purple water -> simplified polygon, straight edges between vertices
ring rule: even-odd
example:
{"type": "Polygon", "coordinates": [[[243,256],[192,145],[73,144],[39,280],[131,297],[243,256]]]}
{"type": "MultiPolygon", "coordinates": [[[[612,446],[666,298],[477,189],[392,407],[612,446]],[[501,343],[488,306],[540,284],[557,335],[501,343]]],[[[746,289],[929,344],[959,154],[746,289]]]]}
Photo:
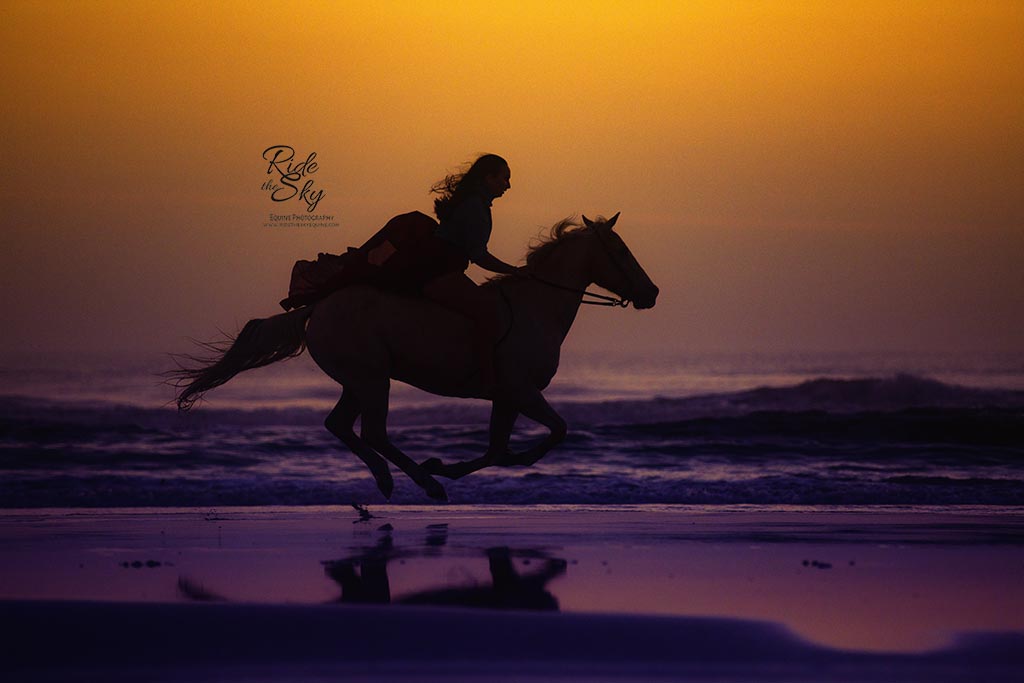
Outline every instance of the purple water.
{"type": "MultiPolygon", "coordinates": [[[[492,469],[445,485],[453,503],[617,503],[819,505],[1020,505],[1024,498],[1024,354],[955,355],[847,354],[694,354],[639,358],[602,354],[568,354],[547,396],[570,423],[569,439],[534,468],[492,469]]],[[[188,415],[179,415],[169,403],[174,394],[154,374],[171,366],[167,358],[29,357],[3,358],[0,430],[0,507],[286,505],[319,505],[382,501],[363,465],[321,427],[340,390],[306,356],[251,372],[214,391],[188,415]]],[[[487,448],[487,403],[439,399],[396,383],[389,425],[394,443],[418,461],[435,456],[446,461],[476,457],[487,448]]],[[[424,495],[403,476],[397,476],[393,504],[423,504],[424,495]]],[[[541,433],[523,418],[515,436],[520,447],[541,433]]]]}

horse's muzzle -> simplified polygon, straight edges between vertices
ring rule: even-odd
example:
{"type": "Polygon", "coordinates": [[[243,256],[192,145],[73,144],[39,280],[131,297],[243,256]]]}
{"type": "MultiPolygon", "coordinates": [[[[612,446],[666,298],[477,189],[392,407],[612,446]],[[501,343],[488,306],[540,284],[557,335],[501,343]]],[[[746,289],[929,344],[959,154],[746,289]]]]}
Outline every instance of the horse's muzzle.
{"type": "Polygon", "coordinates": [[[638,310],[650,309],[654,307],[660,290],[653,284],[648,288],[646,288],[632,298],[633,307],[638,310]]]}

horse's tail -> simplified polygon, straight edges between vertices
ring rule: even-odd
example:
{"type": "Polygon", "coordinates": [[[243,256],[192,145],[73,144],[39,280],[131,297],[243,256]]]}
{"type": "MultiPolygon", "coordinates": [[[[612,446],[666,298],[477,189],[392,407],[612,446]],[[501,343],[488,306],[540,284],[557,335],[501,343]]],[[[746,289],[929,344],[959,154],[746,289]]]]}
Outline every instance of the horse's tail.
{"type": "Polygon", "coordinates": [[[201,346],[215,353],[212,357],[201,357],[184,354],[176,357],[179,369],[168,373],[173,384],[180,389],[176,401],[180,411],[188,411],[204,393],[225,383],[242,371],[264,366],[299,355],[306,349],[306,324],[313,307],[307,306],[263,319],[251,319],[235,337],[219,342],[199,342],[201,346]]]}

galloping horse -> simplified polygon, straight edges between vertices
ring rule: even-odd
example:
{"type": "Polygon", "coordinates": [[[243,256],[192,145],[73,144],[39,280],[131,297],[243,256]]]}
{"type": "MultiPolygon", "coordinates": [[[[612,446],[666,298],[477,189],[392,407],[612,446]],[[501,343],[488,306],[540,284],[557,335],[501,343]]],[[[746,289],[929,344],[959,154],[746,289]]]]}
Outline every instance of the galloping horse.
{"type": "Polygon", "coordinates": [[[613,228],[619,214],[608,220],[563,220],[552,228],[549,238],[530,249],[525,263],[529,277],[499,276],[481,285],[492,294],[504,320],[504,333],[496,348],[496,367],[502,389],[493,396],[484,396],[469,319],[429,302],[360,285],[342,289],[313,304],[268,318],[250,320],[229,346],[214,347],[221,355],[175,373],[183,389],[176,400],[180,410],[188,410],[205,392],[228,381],[239,372],[298,355],[306,348],[319,367],[344,388],[337,404],[325,420],[325,426],[366,464],[385,498],[390,498],[394,485],[388,461],[400,468],[434,500],[448,500],[444,488],[432,475],[455,479],[491,465],[532,465],[566,437],[566,423],[541,395],[557,371],[561,346],[592,282],[622,298],[600,297],[606,302],[643,309],[654,307],[658,290],[613,228]],[[493,400],[487,453],[475,460],[446,464],[433,457],[419,465],[390,442],[386,426],[391,378],[443,396],[488,398],[493,400]],[[550,433],[526,452],[512,453],[508,447],[514,424],[519,413],[547,427],[550,433]],[[361,434],[354,433],[354,422],[361,417],[361,434]]]}

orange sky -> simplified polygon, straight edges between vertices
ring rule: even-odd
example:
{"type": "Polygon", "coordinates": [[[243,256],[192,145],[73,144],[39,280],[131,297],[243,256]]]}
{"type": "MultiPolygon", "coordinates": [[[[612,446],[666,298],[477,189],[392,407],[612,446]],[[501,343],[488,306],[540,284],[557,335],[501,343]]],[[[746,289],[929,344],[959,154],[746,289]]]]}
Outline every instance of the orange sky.
{"type": "Polygon", "coordinates": [[[2,267],[4,348],[185,350],[188,336],[202,338],[276,311],[294,260],[360,243],[395,213],[430,207],[429,184],[479,152],[494,151],[511,161],[513,188],[496,206],[492,252],[515,262],[537,229],[571,213],[622,214],[620,231],[663,291],[658,307],[646,313],[586,310],[569,348],[641,345],[668,350],[1024,349],[1024,200],[1024,4],[1017,2],[850,2],[838,7],[819,2],[548,3],[191,3],[5,2],[0,9],[4,130],[2,267]],[[338,228],[265,228],[269,212],[283,210],[259,187],[265,180],[262,150],[277,143],[318,154],[317,186],[326,192],[316,212],[334,214],[338,228]],[[623,339],[624,318],[641,341],[623,339]]]}

